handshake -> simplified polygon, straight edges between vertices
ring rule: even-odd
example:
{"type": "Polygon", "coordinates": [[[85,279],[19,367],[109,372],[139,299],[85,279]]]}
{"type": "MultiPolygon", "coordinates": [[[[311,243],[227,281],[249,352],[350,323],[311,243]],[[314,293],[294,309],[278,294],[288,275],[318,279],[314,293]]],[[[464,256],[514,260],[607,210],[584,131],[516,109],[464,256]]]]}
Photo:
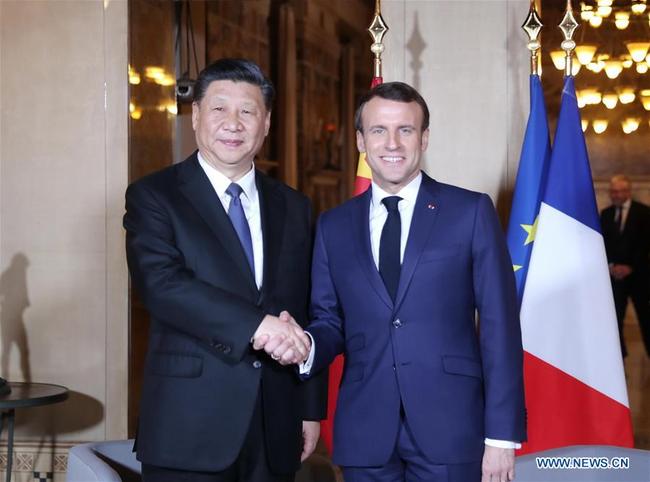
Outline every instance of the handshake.
{"type": "Polygon", "coordinates": [[[302,328],[288,312],[282,311],[278,317],[270,315],[266,315],[260,324],[253,336],[252,343],[255,350],[263,350],[275,360],[282,365],[298,364],[304,362],[308,357],[311,347],[311,338],[304,332],[302,328]]]}

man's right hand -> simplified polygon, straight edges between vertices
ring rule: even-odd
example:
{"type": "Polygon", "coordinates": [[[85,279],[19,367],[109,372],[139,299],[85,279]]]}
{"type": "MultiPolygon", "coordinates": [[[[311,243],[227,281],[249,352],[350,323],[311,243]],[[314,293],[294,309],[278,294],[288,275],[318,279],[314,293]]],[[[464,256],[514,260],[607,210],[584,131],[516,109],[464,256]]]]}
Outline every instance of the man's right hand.
{"type": "Polygon", "coordinates": [[[284,310],[279,317],[268,315],[263,319],[253,336],[253,349],[258,350],[263,349],[267,353],[275,360],[282,365],[294,364],[303,362],[308,356],[311,346],[311,342],[298,323],[284,310]]]}

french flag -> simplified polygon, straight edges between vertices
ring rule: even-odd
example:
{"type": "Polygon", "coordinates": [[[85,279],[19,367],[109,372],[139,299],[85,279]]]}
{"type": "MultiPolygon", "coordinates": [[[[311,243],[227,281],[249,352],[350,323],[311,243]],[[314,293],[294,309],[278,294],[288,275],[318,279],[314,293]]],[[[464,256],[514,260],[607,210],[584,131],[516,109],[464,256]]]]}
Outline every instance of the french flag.
{"type": "Polygon", "coordinates": [[[573,77],[566,76],[564,85],[555,139],[542,198],[521,304],[521,315],[528,424],[528,439],[520,453],[526,453],[572,445],[593,444],[633,447],[633,434],[613,299],[603,239],[600,228],[590,167],[577,104],[573,77]]]}

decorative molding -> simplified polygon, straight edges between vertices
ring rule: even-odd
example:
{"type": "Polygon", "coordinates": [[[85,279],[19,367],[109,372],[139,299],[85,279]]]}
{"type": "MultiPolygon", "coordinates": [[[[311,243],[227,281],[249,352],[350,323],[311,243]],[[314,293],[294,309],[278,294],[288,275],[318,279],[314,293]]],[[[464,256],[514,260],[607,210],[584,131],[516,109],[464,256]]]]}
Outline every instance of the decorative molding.
{"type": "Polygon", "coordinates": [[[55,454],[54,457],[54,472],[66,472],[67,470],[68,455],[66,454],[55,454]]]}
{"type": "MultiPolygon", "coordinates": [[[[30,442],[25,443],[19,443],[14,446],[12,473],[39,472],[43,474],[47,472],[61,473],[65,473],[67,469],[68,453],[69,448],[82,442],[58,443],[54,448],[53,452],[49,446],[44,447],[42,443],[30,442]]],[[[0,471],[5,471],[7,466],[7,448],[5,442],[0,445],[0,471]]]]}
{"type": "Polygon", "coordinates": [[[14,457],[13,470],[21,472],[26,471],[33,471],[34,467],[34,462],[35,458],[34,453],[14,452],[14,457]]]}

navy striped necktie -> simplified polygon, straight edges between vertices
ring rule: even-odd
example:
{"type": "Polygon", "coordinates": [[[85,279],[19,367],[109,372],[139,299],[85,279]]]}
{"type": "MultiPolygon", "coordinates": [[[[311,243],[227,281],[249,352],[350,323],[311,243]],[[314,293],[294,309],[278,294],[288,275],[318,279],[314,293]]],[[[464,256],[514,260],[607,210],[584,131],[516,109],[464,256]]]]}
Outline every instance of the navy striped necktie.
{"type": "Polygon", "coordinates": [[[237,183],[231,183],[225,192],[232,198],[228,210],[228,215],[237,234],[253,274],[255,274],[254,259],[251,234],[250,229],[241,201],[240,197],[244,190],[237,183]]]}

